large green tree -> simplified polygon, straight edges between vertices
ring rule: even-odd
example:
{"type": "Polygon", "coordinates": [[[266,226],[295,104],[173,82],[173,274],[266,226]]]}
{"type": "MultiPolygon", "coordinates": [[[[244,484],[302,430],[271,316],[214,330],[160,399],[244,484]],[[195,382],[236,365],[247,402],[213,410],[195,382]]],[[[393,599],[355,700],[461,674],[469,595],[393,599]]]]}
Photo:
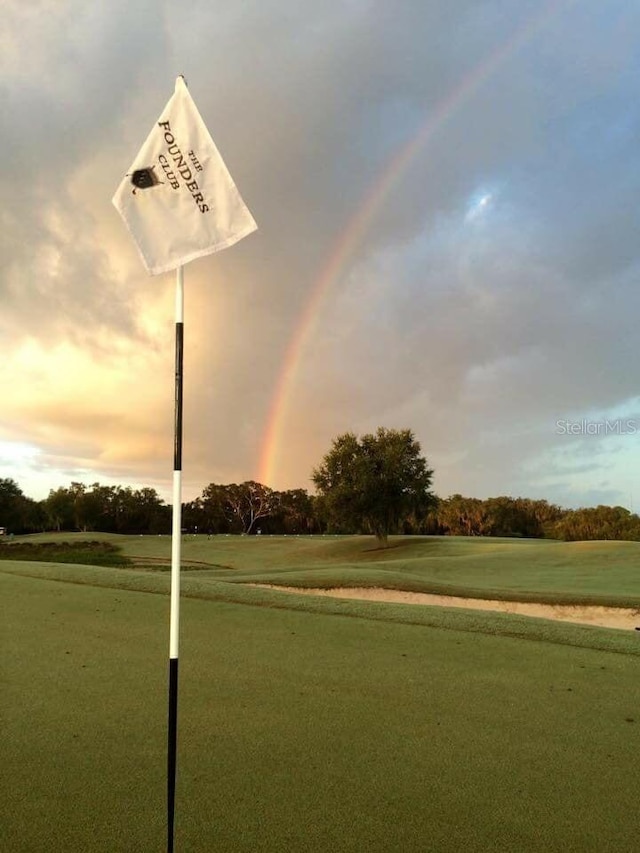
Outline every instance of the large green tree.
{"type": "Polygon", "coordinates": [[[433,499],[430,489],[433,474],[421,452],[421,448],[412,431],[379,428],[375,434],[366,434],[360,438],[350,432],[337,437],[319,467],[312,472],[312,479],[318,490],[324,512],[333,529],[348,531],[364,530],[374,534],[381,546],[387,547],[389,535],[397,532],[408,517],[426,513],[433,499]]]}
{"type": "Polygon", "coordinates": [[[6,528],[9,533],[21,533],[39,529],[41,519],[39,519],[35,502],[25,496],[16,481],[11,478],[0,478],[0,526],[6,528]]]}

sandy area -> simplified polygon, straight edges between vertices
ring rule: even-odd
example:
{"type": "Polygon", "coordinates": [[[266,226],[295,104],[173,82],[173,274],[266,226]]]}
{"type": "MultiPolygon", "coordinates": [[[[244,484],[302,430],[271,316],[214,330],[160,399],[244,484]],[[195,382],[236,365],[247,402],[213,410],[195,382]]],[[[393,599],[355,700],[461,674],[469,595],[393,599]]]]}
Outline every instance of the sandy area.
{"type": "Polygon", "coordinates": [[[334,588],[328,589],[292,587],[262,584],[254,584],[258,586],[281,591],[341,598],[410,604],[435,605],[502,612],[618,629],[633,630],[640,625],[640,609],[599,606],[560,605],[490,600],[402,591],[380,588],[334,588]]]}

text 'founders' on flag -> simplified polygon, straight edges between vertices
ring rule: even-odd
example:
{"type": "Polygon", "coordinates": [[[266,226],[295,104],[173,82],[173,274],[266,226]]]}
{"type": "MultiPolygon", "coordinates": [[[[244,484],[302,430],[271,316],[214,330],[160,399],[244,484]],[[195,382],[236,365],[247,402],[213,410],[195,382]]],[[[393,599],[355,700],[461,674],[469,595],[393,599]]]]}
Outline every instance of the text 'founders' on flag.
{"type": "Polygon", "coordinates": [[[229,247],[255,230],[257,226],[250,212],[244,203],[203,121],[182,77],[178,77],[173,94],[116,191],[112,201],[133,237],[148,273],[158,274],[174,269],[196,259],[229,247]]]}

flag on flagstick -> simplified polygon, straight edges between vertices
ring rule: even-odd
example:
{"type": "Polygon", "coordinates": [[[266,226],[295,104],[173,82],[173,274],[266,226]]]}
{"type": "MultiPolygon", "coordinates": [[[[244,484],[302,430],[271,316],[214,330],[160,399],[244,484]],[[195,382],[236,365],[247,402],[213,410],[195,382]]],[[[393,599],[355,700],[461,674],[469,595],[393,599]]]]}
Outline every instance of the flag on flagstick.
{"type": "Polygon", "coordinates": [[[191,261],[226,248],[256,230],[256,223],[241,197],[203,121],[182,77],[177,77],[174,92],[114,195],[113,202],[134,239],[148,272],[155,275],[174,269],[191,261]]]}
{"type": "Polygon", "coordinates": [[[113,197],[113,202],[134,239],[146,269],[153,275],[176,269],[175,409],[169,657],[169,697],[167,765],[167,852],[173,853],[177,749],[178,652],[181,544],[182,442],[184,307],[183,265],[188,262],[229,247],[256,229],[256,223],[241,197],[188,91],[183,77],[176,79],[175,91],[113,197]]]}

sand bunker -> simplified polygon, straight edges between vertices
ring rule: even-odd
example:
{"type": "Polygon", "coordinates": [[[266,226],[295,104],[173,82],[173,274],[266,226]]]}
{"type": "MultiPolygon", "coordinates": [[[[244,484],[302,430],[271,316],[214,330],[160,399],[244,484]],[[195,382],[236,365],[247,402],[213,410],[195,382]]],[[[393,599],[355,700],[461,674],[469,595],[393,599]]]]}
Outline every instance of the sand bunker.
{"type": "Polygon", "coordinates": [[[640,625],[640,609],[598,606],[547,604],[490,600],[404,591],[380,588],[333,588],[329,589],[293,587],[264,584],[252,584],[265,588],[301,594],[327,596],[339,598],[410,604],[432,605],[494,611],[617,629],[633,630],[640,625]]]}

